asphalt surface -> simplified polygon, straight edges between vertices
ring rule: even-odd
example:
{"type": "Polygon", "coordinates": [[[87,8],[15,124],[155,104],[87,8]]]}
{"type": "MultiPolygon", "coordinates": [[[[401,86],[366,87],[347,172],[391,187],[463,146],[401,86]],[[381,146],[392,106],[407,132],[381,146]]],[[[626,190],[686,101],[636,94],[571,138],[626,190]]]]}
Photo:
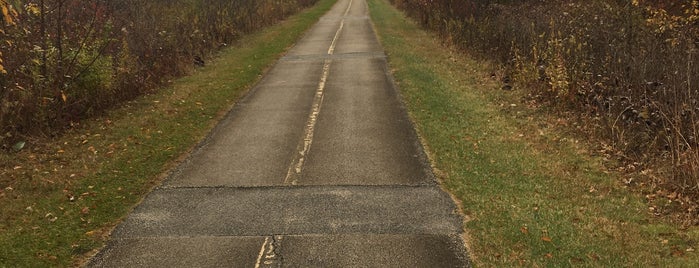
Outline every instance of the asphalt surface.
{"type": "Polygon", "coordinates": [[[338,0],[337,4],[275,65],[249,94],[229,113],[181,166],[143,201],[113,233],[106,247],[88,262],[88,267],[468,267],[469,263],[462,239],[462,219],[449,195],[439,188],[388,71],[386,59],[372,26],[365,0],[338,0]]]}

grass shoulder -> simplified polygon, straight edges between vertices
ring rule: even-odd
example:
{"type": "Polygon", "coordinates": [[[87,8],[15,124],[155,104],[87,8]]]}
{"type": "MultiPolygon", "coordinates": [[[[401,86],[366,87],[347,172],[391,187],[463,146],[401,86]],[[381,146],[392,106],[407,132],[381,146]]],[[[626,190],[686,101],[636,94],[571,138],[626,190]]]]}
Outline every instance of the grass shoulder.
{"type": "Polygon", "coordinates": [[[334,4],[335,0],[321,0],[318,4],[276,25],[244,37],[236,44],[224,50],[206,66],[197,70],[190,76],[175,80],[169,86],[130,102],[98,118],[86,120],[63,136],[55,138],[39,138],[27,141],[27,147],[18,152],[0,152],[0,241],[0,267],[61,267],[78,265],[104,243],[110,231],[147,193],[163,179],[165,172],[171,168],[191,150],[261,76],[270,65],[334,4]]]}
{"type": "Polygon", "coordinates": [[[699,256],[695,253],[699,231],[695,226],[688,229],[652,215],[647,201],[640,193],[626,189],[620,174],[607,170],[600,159],[593,155],[584,138],[576,137],[564,128],[561,119],[525,102],[521,91],[504,91],[491,75],[496,69],[487,62],[479,61],[445,47],[432,35],[423,31],[390,5],[387,0],[370,0],[371,14],[403,98],[445,187],[460,201],[467,219],[465,226],[470,254],[476,266],[608,266],[612,267],[633,266],[696,267],[699,263],[699,256]]]}

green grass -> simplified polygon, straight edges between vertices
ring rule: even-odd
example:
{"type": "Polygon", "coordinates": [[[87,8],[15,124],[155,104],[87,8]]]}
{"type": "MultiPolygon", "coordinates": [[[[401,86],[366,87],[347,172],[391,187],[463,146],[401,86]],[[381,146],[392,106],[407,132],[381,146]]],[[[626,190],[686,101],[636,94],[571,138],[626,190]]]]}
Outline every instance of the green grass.
{"type": "Polygon", "coordinates": [[[215,124],[258,79],[270,65],[334,4],[335,0],[321,0],[317,5],[279,24],[242,38],[237,44],[223,51],[205,67],[195,71],[193,75],[174,81],[170,86],[126,104],[102,117],[88,120],[61,137],[51,139],[47,138],[28,141],[28,147],[19,153],[0,153],[0,267],[62,267],[78,265],[105,242],[109,232],[164,176],[164,172],[175,165],[215,124]]]}
{"type": "Polygon", "coordinates": [[[523,103],[523,92],[500,90],[496,79],[491,78],[492,65],[452,51],[441,45],[435,36],[425,32],[389,5],[387,0],[370,0],[371,15],[385,49],[405,103],[431,156],[434,165],[445,186],[460,201],[467,219],[464,226],[469,252],[476,266],[508,266],[557,267],[580,266],[602,267],[649,266],[672,267],[699,267],[699,258],[695,252],[699,231],[695,226],[685,230],[650,214],[649,205],[643,196],[627,188],[621,181],[620,175],[605,169],[600,159],[593,157],[585,140],[580,140],[559,126],[567,120],[548,115],[544,111],[523,103]]]}

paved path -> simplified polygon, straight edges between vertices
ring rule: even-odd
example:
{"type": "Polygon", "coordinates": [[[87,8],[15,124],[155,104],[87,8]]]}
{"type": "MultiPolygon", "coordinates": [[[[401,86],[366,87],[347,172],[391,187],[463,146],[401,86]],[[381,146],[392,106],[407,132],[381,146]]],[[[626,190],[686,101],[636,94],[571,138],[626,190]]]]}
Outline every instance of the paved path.
{"type": "Polygon", "coordinates": [[[159,187],[150,194],[114,232],[106,248],[89,262],[90,267],[462,267],[469,265],[460,235],[462,221],[452,200],[437,186],[416,135],[398,97],[387,68],[385,56],[373,30],[364,0],[339,0],[332,10],[327,13],[230,113],[192,155],[159,187]]]}

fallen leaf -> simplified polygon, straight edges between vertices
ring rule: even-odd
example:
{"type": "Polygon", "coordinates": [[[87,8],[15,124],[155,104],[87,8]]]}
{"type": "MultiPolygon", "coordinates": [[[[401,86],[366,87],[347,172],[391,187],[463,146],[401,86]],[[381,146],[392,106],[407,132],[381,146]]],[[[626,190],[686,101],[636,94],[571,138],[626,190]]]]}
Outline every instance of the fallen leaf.
{"type": "Polygon", "coordinates": [[[81,209],[81,214],[88,214],[90,210],[88,207],[85,207],[81,209]]]}
{"type": "Polygon", "coordinates": [[[553,257],[552,253],[548,253],[544,256],[549,259],[553,258],[553,257]]]}
{"type": "Polygon", "coordinates": [[[56,221],[58,218],[59,217],[55,216],[51,213],[47,213],[45,216],[45,218],[48,218],[48,221],[52,223],[56,221]]]}
{"type": "Polygon", "coordinates": [[[17,152],[21,150],[25,147],[26,143],[23,141],[19,141],[21,142],[17,142],[12,148],[13,150],[17,152]]]}
{"type": "Polygon", "coordinates": [[[521,227],[520,231],[524,234],[528,234],[529,232],[527,227],[526,226],[522,226],[524,227],[521,227]]]}
{"type": "Polygon", "coordinates": [[[552,239],[550,237],[546,236],[542,236],[541,239],[543,241],[548,242],[552,242],[552,239]]]}
{"type": "Polygon", "coordinates": [[[667,197],[670,199],[677,199],[678,195],[678,193],[676,192],[672,192],[674,193],[670,193],[667,197]]]}

